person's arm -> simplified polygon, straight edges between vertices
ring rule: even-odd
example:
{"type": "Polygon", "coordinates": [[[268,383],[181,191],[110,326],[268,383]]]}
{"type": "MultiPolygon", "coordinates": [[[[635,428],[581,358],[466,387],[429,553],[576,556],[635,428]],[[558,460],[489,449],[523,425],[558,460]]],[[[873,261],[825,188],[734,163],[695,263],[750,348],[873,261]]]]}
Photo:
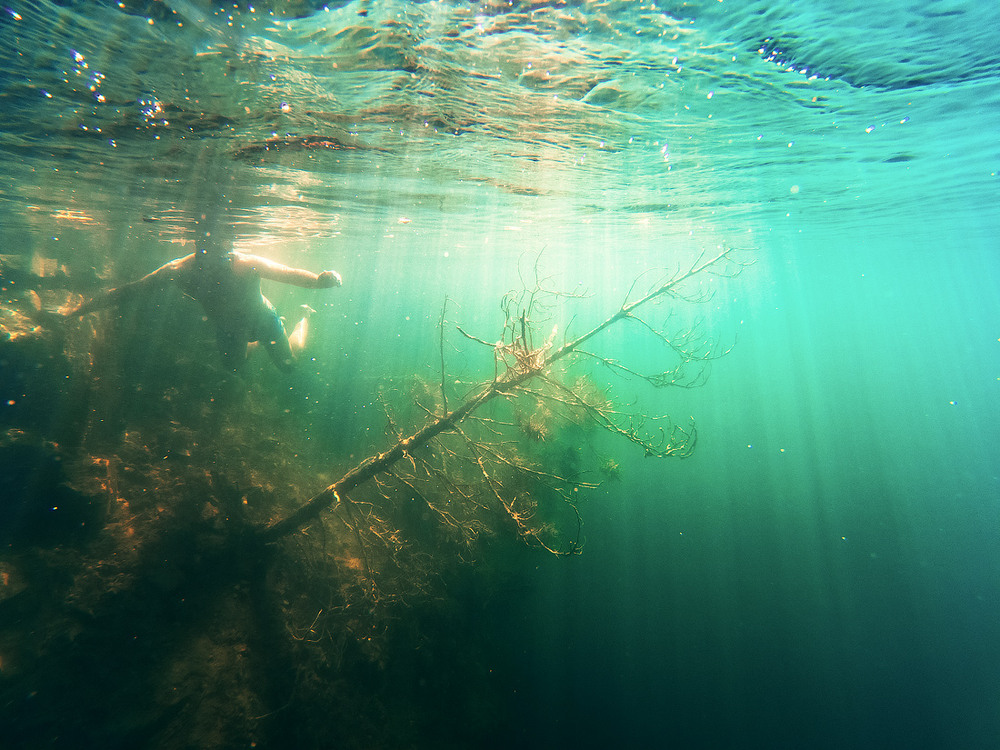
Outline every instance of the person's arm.
{"type": "Polygon", "coordinates": [[[240,253],[234,253],[237,272],[253,272],[264,278],[307,288],[330,288],[342,285],[342,278],[338,272],[330,270],[324,271],[318,274],[305,270],[291,267],[263,257],[240,253]]]}
{"type": "Polygon", "coordinates": [[[154,271],[139,279],[108,290],[101,294],[84,302],[76,308],[62,313],[66,317],[80,316],[120,304],[152,289],[161,287],[174,280],[179,272],[183,271],[192,261],[195,255],[191,254],[169,262],[154,271]]]}

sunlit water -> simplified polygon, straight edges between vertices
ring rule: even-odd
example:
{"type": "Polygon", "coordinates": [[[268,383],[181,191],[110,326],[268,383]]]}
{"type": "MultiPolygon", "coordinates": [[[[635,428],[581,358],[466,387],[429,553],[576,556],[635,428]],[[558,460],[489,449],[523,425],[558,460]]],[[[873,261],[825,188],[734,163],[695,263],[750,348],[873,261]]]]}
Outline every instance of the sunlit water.
{"type": "MultiPolygon", "coordinates": [[[[481,624],[496,631],[496,674],[522,713],[511,720],[512,734],[531,746],[992,748],[1000,728],[1000,601],[998,597],[1000,264],[996,258],[1000,186],[1000,13],[988,2],[802,3],[353,3],[276,16],[265,7],[214,13],[197,0],[144,4],[10,2],[0,16],[0,247],[5,255],[52,257],[78,275],[93,269],[116,280],[132,279],[189,250],[207,228],[215,239],[315,270],[337,268],[346,285],[326,296],[276,286],[265,290],[283,313],[306,301],[319,309],[316,371],[325,387],[306,395],[337,426],[306,424],[367,449],[376,384],[416,374],[438,377],[438,324],[446,297],[448,319],[491,341],[502,319],[496,302],[535,262],[562,288],[590,290],[575,326],[612,313],[639,272],[674,265],[723,244],[752,250],[757,265],[723,286],[703,312],[720,339],[737,344],[702,389],[637,393],[643,408],[698,420],[699,448],[687,461],[658,463],[613,446],[625,476],[584,500],[586,554],[565,561],[538,557],[525,589],[510,595],[509,620],[481,624]]],[[[483,358],[458,340],[447,356],[456,376],[483,376],[483,358]]],[[[605,344],[641,362],[650,355],[627,336],[605,344]]]]}

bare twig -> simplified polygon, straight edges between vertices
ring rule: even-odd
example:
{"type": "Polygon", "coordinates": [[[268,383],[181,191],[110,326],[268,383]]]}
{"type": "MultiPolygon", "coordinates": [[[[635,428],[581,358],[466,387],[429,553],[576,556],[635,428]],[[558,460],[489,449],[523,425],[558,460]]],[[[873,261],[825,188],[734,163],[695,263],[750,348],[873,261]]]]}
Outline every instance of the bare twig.
{"type": "MultiPolygon", "coordinates": [[[[259,530],[258,539],[271,542],[305,527],[323,510],[379,475],[387,473],[404,457],[415,468],[413,453],[444,433],[454,430],[468,417],[499,396],[514,397],[521,387],[536,377],[549,373],[556,363],[574,353],[583,353],[582,346],[602,332],[624,320],[635,317],[634,311],[665,296],[687,299],[682,285],[688,280],[706,273],[723,276],[735,276],[744,265],[732,258],[732,249],[724,249],[709,258],[702,256],[685,270],[676,272],[635,301],[625,301],[615,313],[588,331],[553,348],[555,329],[544,345],[535,347],[531,333],[534,323],[531,314],[539,305],[544,291],[540,282],[519,295],[507,295],[502,304],[507,320],[500,341],[492,344],[458,329],[465,337],[495,349],[495,379],[480,386],[458,407],[433,418],[421,428],[407,437],[401,437],[385,451],[367,458],[285,518],[259,530]]],[[[641,421],[622,426],[584,400],[574,396],[575,402],[606,428],[643,447],[649,456],[688,455],[697,435],[692,427],[685,429],[671,423],[659,430],[660,438],[655,441],[640,436],[641,421]]],[[[472,448],[490,491],[521,530],[549,549],[533,529],[526,533],[523,526],[531,512],[524,496],[505,494],[497,478],[484,468],[482,444],[473,441],[472,448]]],[[[569,396],[571,389],[560,385],[560,391],[569,396]]],[[[619,366],[611,360],[604,360],[611,366],[619,366]]],[[[658,333],[669,346],[670,340],[658,333]]]]}
{"type": "Polygon", "coordinates": [[[448,301],[446,296],[442,308],[439,325],[440,341],[439,345],[441,365],[441,393],[443,408],[443,413],[447,414],[448,408],[447,394],[446,387],[446,373],[444,347],[445,339],[445,318],[448,301]]]}

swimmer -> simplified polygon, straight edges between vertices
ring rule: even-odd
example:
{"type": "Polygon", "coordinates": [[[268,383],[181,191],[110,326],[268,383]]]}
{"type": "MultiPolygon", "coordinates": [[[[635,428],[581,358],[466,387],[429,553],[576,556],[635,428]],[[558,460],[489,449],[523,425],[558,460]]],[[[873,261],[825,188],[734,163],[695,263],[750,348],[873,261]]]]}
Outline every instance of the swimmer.
{"type": "Polygon", "coordinates": [[[246,361],[249,345],[263,342],[277,368],[287,372],[293,368],[296,354],[305,346],[309,315],[313,310],[303,304],[303,316],[290,336],[286,334],[283,322],[274,307],[261,291],[261,279],[268,279],[306,288],[323,289],[342,286],[342,277],[329,269],[318,274],[290,267],[266,258],[236,251],[219,254],[201,250],[169,262],[138,280],[115,288],[62,314],[66,317],[80,316],[121,303],[174,283],[188,296],[201,304],[207,316],[216,326],[218,346],[225,366],[236,372],[246,361]]]}

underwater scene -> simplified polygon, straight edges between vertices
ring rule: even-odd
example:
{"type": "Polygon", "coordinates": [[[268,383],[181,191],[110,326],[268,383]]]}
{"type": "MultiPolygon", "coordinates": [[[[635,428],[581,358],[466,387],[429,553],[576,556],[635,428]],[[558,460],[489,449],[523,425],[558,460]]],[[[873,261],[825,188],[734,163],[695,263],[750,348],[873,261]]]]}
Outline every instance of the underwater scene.
{"type": "Polygon", "coordinates": [[[0,10],[0,749],[452,748],[995,748],[1000,726],[1000,5],[982,0],[807,1],[489,1],[6,0],[0,10]]]}

